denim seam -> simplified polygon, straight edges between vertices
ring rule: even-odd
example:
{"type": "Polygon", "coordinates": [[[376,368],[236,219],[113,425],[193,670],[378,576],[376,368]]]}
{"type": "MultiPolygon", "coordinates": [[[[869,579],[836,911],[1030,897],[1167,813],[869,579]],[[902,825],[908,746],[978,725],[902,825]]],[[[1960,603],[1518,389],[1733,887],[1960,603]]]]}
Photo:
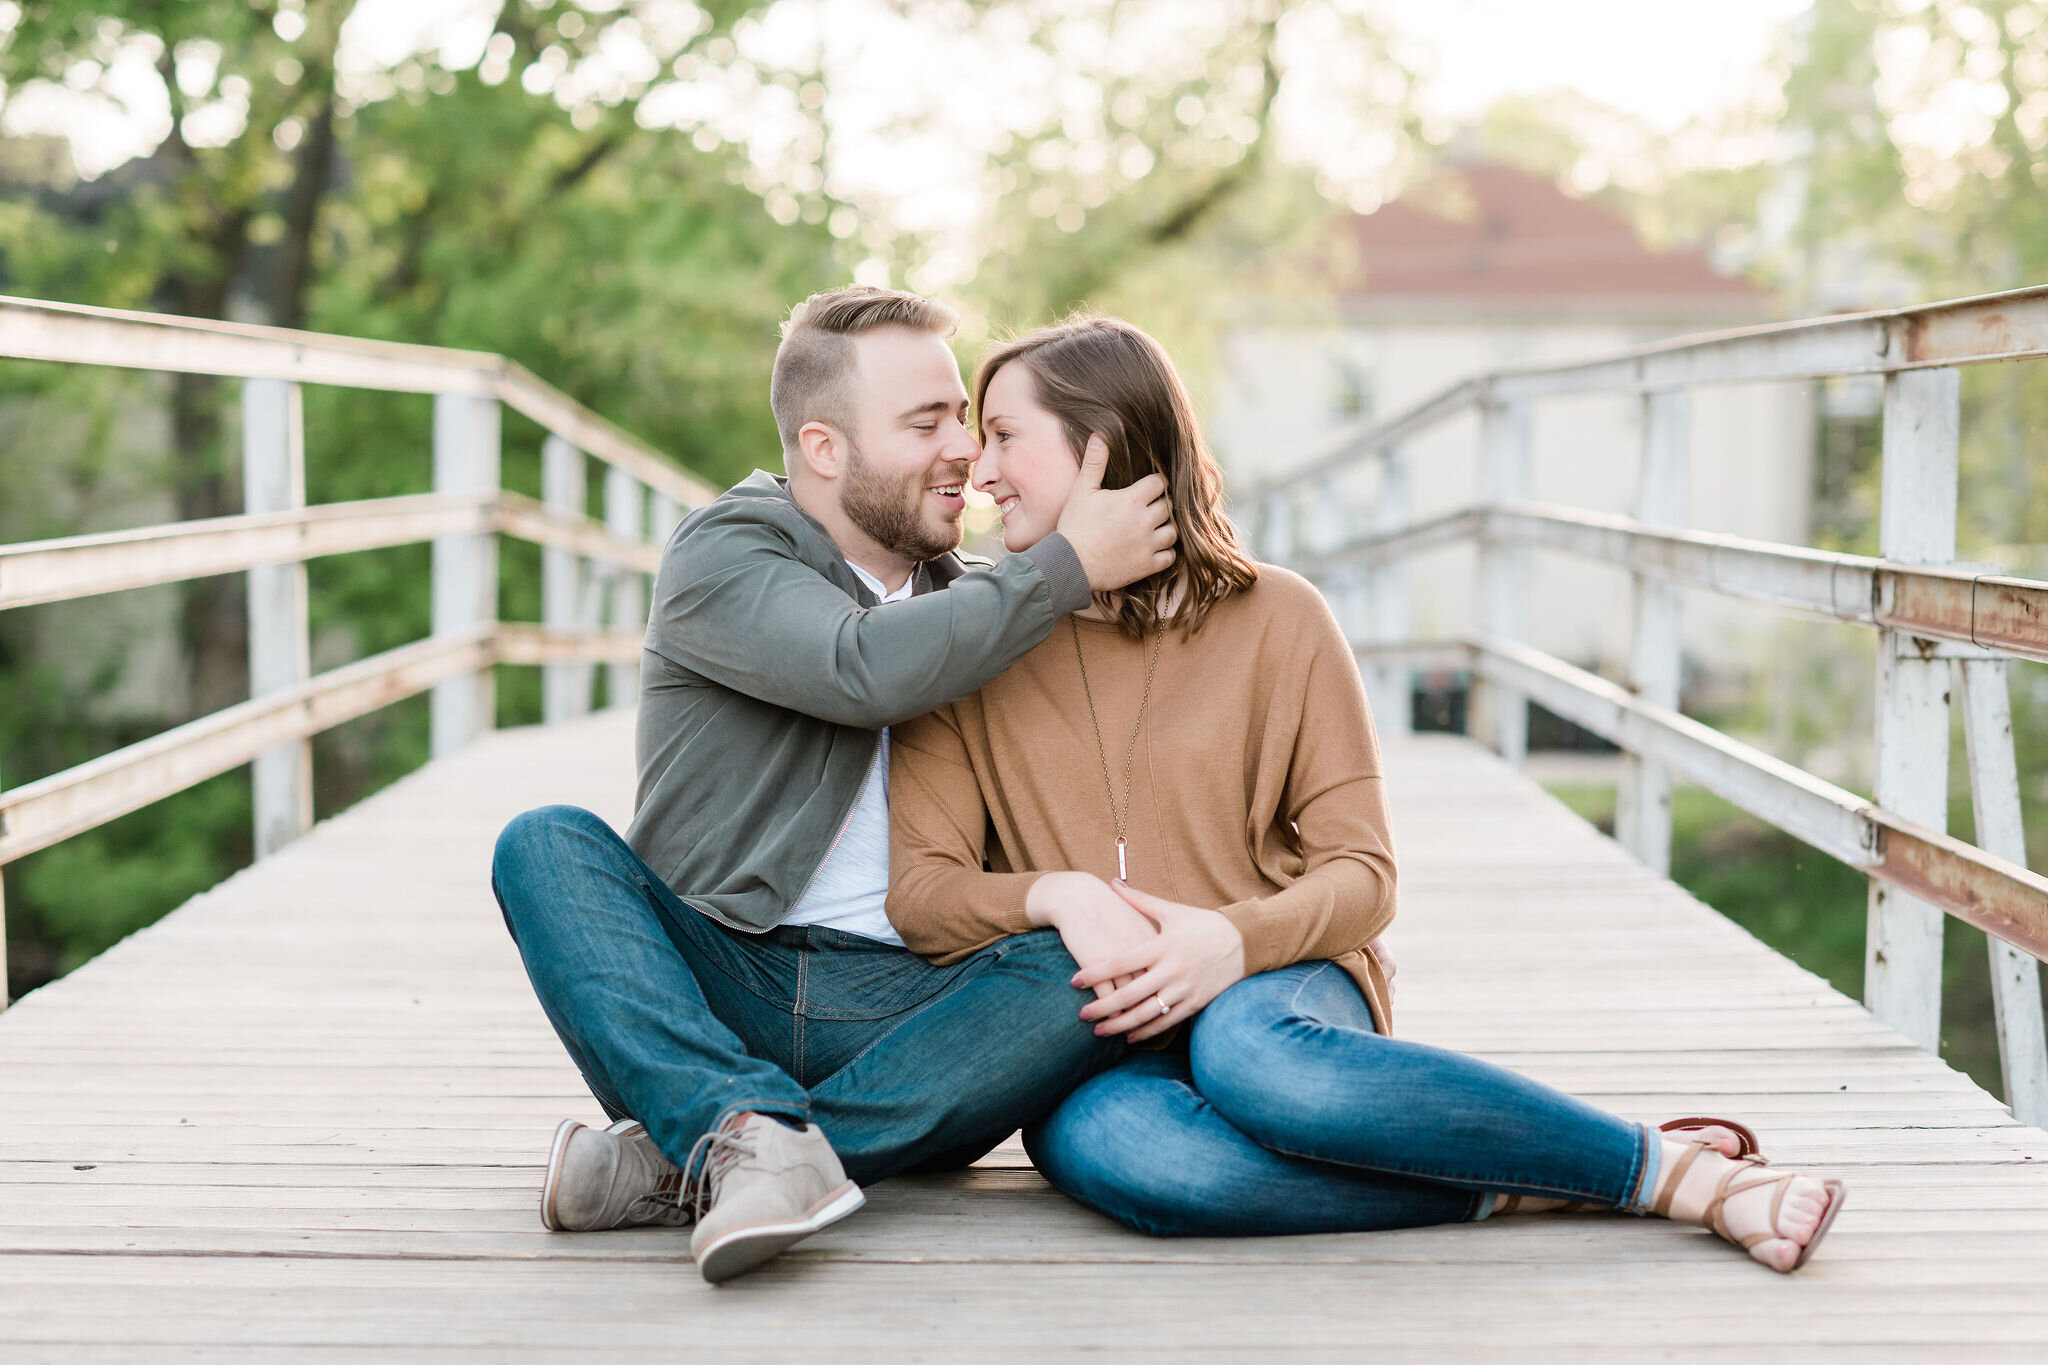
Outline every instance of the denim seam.
{"type": "MultiPolygon", "coordinates": [[[[702,954],[707,964],[732,983],[762,1001],[780,1008],[787,1007],[791,1002],[765,992],[748,980],[730,970],[713,955],[702,954]]],[[[666,916],[669,912],[649,882],[636,876],[643,891],[655,900],[658,912],[666,916]]],[[[721,928],[725,927],[717,920],[678,897],[678,903],[690,913],[698,914],[721,928]]],[[[692,961],[692,971],[696,967],[692,961]]]]}
{"type": "Polygon", "coordinates": [[[1324,1022],[1300,1006],[1301,997],[1311,983],[1326,971],[1334,969],[1334,963],[1325,961],[1304,976],[1299,983],[1293,997],[1288,1001],[1288,1009],[1296,1015],[1320,1024],[1324,1022]]]}
{"type": "Polygon", "coordinates": [[[1283,1146],[1261,1143],[1270,1150],[1290,1157],[1349,1168],[1425,1180],[1468,1183],[1480,1187],[1481,1191],[1502,1191],[1540,1197],[1564,1197],[1610,1205],[1610,1195],[1573,1187],[1542,1185],[1519,1185],[1487,1175],[1419,1171],[1398,1165],[1387,1165],[1350,1161],[1291,1149],[1283,1146]]]}
{"type": "Polygon", "coordinates": [[[1632,1196],[1619,1207],[1639,1216],[1646,1215],[1653,1191],[1645,1191],[1642,1186],[1649,1169],[1649,1142],[1659,1140],[1647,1125],[1641,1125],[1642,1141],[1638,1146],[1638,1153],[1635,1165],[1627,1182],[1632,1196]]]}
{"type": "MultiPolygon", "coordinates": [[[[905,1020],[877,1036],[864,1049],[839,1066],[841,1071],[862,1060],[909,1022],[905,1020]]],[[[969,973],[963,971],[957,977],[929,999],[925,1004],[934,1003],[967,978],[969,973]]],[[[996,961],[995,957],[978,955],[962,966],[996,961]]]]}

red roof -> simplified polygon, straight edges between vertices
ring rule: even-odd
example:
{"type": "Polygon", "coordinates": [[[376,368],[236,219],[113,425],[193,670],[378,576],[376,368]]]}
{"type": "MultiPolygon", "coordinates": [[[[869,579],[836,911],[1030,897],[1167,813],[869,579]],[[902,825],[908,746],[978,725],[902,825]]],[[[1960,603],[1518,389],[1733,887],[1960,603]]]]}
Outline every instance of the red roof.
{"type": "Polygon", "coordinates": [[[1603,206],[1569,196],[1547,179],[1505,166],[1482,164],[1456,167],[1376,211],[1348,220],[1346,296],[1367,300],[1425,296],[1501,302],[1573,298],[1616,302],[1670,300],[1711,302],[1719,306],[1764,306],[1768,296],[1750,281],[1717,273],[1702,252],[1687,250],[1660,252],[1647,248],[1624,218],[1603,206]]]}

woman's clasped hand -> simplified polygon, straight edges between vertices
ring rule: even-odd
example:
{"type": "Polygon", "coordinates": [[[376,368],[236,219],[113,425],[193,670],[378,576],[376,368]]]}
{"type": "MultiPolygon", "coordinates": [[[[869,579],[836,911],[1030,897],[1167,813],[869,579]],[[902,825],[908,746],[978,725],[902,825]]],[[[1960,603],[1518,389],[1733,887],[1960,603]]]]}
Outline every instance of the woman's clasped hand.
{"type": "Polygon", "coordinates": [[[1124,1033],[1132,1043],[1146,1041],[1194,1014],[1245,976],[1244,941],[1239,929],[1221,912],[1173,902],[1137,889],[1120,880],[1110,883],[1113,892],[1157,928],[1151,937],[1076,973],[1072,984],[1086,989],[1116,983],[1116,988],[1081,1010],[1082,1019],[1095,1022],[1098,1035],[1124,1033]]]}

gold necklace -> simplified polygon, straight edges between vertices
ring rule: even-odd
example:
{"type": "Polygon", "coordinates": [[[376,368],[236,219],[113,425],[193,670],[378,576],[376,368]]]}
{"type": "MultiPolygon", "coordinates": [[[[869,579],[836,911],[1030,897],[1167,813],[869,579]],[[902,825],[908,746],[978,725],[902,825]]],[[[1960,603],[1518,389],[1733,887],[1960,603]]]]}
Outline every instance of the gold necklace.
{"type": "Polygon", "coordinates": [[[1080,631],[1074,617],[1070,615],[1069,621],[1073,636],[1086,700],[1098,748],[1098,753],[1116,833],[1115,845],[1119,880],[1127,880],[1126,837],[1131,804],[1133,762],[1137,740],[1142,727],[1165,632],[1165,622],[1161,620],[1148,666],[1144,688],[1126,755],[1125,770],[1125,795],[1123,805],[1119,808],[1112,783],[1104,745],[1087,675],[1080,631]]]}

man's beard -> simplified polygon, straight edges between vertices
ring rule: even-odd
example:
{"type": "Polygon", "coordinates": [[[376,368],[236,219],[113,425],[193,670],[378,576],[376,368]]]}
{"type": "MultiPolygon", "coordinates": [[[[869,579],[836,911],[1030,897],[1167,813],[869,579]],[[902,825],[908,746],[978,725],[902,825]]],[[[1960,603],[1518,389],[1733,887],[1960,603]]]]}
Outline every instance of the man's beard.
{"type": "Polygon", "coordinates": [[[944,523],[942,529],[934,530],[922,517],[922,500],[927,490],[923,475],[911,475],[892,481],[868,462],[857,446],[849,445],[849,458],[839,505],[851,522],[881,548],[915,562],[929,561],[957,548],[962,534],[958,522],[944,523]]]}

